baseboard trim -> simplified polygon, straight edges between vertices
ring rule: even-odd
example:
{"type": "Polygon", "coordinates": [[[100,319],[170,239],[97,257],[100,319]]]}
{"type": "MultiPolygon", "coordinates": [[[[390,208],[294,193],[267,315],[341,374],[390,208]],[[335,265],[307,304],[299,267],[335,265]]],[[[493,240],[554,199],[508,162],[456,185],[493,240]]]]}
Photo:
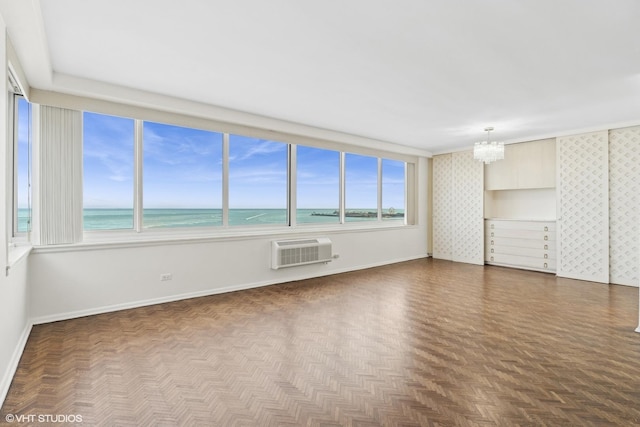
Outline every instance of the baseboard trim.
{"type": "Polygon", "coordinates": [[[333,270],[325,272],[315,272],[312,274],[300,274],[299,276],[289,277],[283,280],[276,279],[272,280],[236,285],[181,294],[177,294],[164,297],[150,299],[92,308],[89,309],[37,317],[31,319],[31,323],[35,325],[49,323],[100,314],[136,308],[177,301],[255,288],[331,275],[366,269],[424,258],[428,258],[426,253],[421,255],[362,265],[343,269],[333,270]]]}
{"type": "Polygon", "coordinates": [[[28,320],[17,344],[9,364],[0,382],[0,408],[3,406],[4,402],[17,369],[28,340],[33,324],[28,320]]]}

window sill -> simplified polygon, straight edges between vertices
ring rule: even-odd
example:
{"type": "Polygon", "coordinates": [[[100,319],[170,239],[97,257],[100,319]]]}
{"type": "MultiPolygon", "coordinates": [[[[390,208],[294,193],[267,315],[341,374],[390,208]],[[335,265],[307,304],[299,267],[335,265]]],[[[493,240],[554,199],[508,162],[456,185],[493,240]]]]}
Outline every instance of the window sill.
{"type": "Polygon", "coordinates": [[[146,230],[140,233],[129,230],[96,231],[84,232],[84,242],[71,244],[35,246],[34,250],[39,253],[50,252],[62,252],[82,250],[114,249],[119,248],[167,245],[249,240],[257,238],[291,238],[306,237],[312,234],[324,234],[328,235],[358,232],[374,232],[397,229],[417,229],[418,225],[406,225],[397,221],[384,221],[373,224],[338,224],[330,226],[303,225],[295,227],[260,227],[236,229],[236,228],[203,229],[178,230],[174,229],[160,230],[146,230]]]}
{"type": "Polygon", "coordinates": [[[22,261],[22,260],[27,258],[33,248],[32,244],[11,244],[8,249],[8,267],[11,268],[15,265],[22,261]]]}

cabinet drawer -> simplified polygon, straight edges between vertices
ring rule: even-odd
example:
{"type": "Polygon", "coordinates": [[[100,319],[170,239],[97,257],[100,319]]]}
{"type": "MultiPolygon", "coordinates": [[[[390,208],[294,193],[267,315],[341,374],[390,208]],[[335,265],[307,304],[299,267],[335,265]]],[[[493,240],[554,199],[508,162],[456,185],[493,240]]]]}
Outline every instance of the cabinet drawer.
{"type": "Polygon", "coordinates": [[[487,237],[485,240],[485,246],[496,246],[530,248],[541,249],[549,251],[555,251],[556,247],[556,242],[551,240],[537,239],[523,239],[503,237],[487,237]]]}
{"type": "Polygon", "coordinates": [[[501,237],[519,239],[530,239],[544,241],[555,241],[556,235],[554,231],[547,231],[549,232],[541,231],[530,230],[510,229],[488,229],[484,231],[487,238],[501,237]]]}
{"type": "Polygon", "coordinates": [[[488,244],[490,245],[485,245],[485,253],[487,257],[497,254],[521,256],[530,257],[540,259],[556,259],[555,247],[553,250],[546,250],[542,248],[533,248],[510,246],[497,246],[488,244]]]}
{"type": "Polygon", "coordinates": [[[492,230],[503,229],[507,230],[512,229],[521,230],[542,231],[546,232],[548,231],[556,231],[556,223],[551,221],[529,221],[511,220],[507,221],[503,220],[486,220],[485,223],[487,229],[492,230]]]}
{"type": "Polygon", "coordinates": [[[555,259],[548,259],[548,260],[523,256],[500,254],[492,254],[485,259],[487,263],[534,269],[541,270],[555,271],[556,267],[556,263],[555,259]]]}

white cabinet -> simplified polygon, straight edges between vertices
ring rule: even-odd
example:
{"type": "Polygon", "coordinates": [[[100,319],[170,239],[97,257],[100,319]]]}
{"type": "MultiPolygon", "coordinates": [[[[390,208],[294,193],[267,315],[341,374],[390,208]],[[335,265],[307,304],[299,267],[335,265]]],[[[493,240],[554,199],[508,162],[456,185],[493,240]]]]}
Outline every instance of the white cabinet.
{"type": "Polygon", "coordinates": [[[640,232],[640,132],[640,126],[611,130],[609,134],[609,243],[610,251],[609,262],[610,282],[612,283],[638,287],[640,278],[639,258],[640,244],[639,240],[640,232]]]}
{"type": "Polygon", "coordinates": [[[452,193],[452,211],[454,212],[452,228],[453,233],[452,244],[452,257],[453,261],[484,265],[483,248],[484,195],[483,186],[483,163],[473,159],[472,151],[452,153],[452,172],[453,176],[452,193]]]}
{"type": "Polygon", "coordinates": [[[556,225],[554,221],[535,221],[487,219],[485,223],[485,261],[489,264],[498,265],[549,272],[554,272],[556,268],[556,225]]]}
{"type": "Polygon", "coordinates": [[[433,156],[433,257],[437,258],[482,265],[484,264],[483,247],[483,164],[473,159],[472,151],[466,151],[449,154],[433,156]]]}
{"type": "Polygon", "coordinates": [[[551,188],[555,187],[556,150],[555,139],[550,139],[505,145],[505,159],[485,166],[485,190],[508,190],[542,188],[551,188]]]}
{"type": "Polygon", "coordinates": [[[433,258],[451,260],[452,258],[452,225],[453,221],[452,200],[452,158],[451,154],[433,156],[433,180],[432,233],[432,244],[433,258]]]}
{"type": "Polygon", "coordinates": [[[605,283],[609,283],[609,228],[608,131],[603,131],[558,138],[557,143],[558,168],[557,175],[558,265],[557,276],[605,283]]]}

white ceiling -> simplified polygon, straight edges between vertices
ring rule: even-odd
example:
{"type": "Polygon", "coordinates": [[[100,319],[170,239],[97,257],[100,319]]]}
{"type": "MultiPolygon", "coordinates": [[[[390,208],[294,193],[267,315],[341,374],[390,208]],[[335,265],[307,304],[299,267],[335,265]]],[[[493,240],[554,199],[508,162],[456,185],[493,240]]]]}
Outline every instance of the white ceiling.
{"type": "Polygon", "coordinates": [[[634,0],[269,0],[91,0],[19,1],[0,0],[0,9],[31,86],[56,91],[56,77],[70,76],[142,90],[438,152],[467,146],[484,137],[483,127],[494,126],[497,140],[519,141],[630,124],[640,124],[640,1],[634,0]],[[29,4],[29,17],[23,10],[29,4]]]}

